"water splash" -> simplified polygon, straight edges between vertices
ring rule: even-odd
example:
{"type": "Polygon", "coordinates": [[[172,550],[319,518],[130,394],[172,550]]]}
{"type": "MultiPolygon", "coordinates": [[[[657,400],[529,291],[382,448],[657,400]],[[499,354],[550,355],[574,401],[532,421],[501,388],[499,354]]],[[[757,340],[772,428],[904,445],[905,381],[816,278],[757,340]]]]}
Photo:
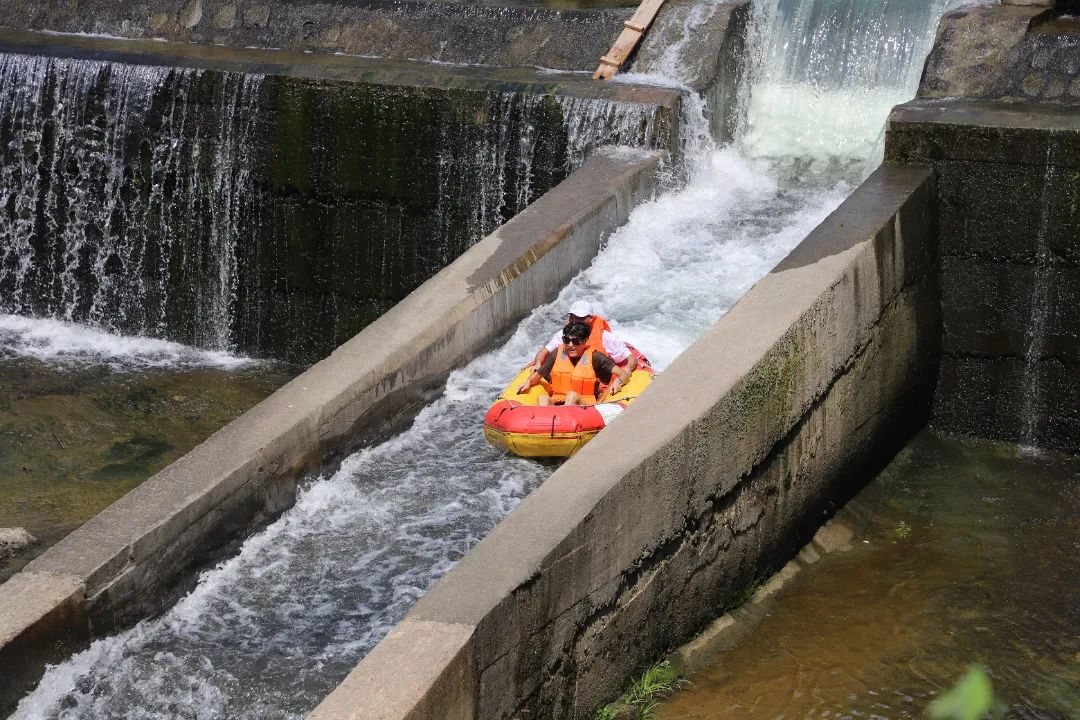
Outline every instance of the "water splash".
{"type": "Polygon", "coordinates": [[[81,325],[53,319],[30,318],[0,313],[0,360],[9,357],[30,357],[43,362],[55,364],[73,363],[98,365],[104,364],[123,371],[153,368],[169,368],[212,367],[233,370],[251,365],[259,361],[221,351],[202,350],[177,343],[146,337],[114,335],[81,325]]]}
{"type": "Polygon", "coordinates": [[[859,0],[780,0],[774,3],[758,3],[751,26],[757,57],[752,67],[741,144],[749,156],[766,159],[793,177],[844,175],[854,180],[865,176],[880,163],[883,152],[884,119],[893,106],[914,96],[925,58],[933,44],[938,18],[964,0],[880,0],[876,3],[859,0]]]}

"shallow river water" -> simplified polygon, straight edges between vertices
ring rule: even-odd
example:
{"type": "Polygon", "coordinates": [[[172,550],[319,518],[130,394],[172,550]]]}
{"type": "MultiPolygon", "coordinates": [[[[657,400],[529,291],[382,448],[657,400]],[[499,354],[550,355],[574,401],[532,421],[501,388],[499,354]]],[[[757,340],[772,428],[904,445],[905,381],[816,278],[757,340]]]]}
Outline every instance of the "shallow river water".
{"type": "Polygon", "coordinates": [[[1029,454],[1015,446],[944,438],[924,430],[840,515],[857,533],[851,551],[826,556],[788,586],[760,625],[742,642],[692,678],[693,685],[659,708],[661,720],[820,718],[921,718],[931,699],[954,682],[971,662],[987,667],[997,694],[1009,705],[1009,718],[1064,720],[1080,717],[1080,458],[1029,454]]]}
{"type": "Polygon", "coordinates": [[[65,322],[0,315],[0,527],[23,527],[39,540],[29,551],[0,561],[0,582],[133,487],[187,451],[287,381],[296,369],[281,363],[258,362],[220,352],[206,351],[157,340],[116,336],[65,322]]]}

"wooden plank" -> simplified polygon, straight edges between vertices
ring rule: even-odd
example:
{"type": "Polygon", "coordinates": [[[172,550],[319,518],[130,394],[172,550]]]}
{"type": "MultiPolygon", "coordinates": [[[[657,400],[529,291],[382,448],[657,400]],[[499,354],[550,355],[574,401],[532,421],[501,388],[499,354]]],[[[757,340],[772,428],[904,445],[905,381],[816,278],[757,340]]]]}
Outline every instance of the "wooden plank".
{"type": "Polygon", "coordinates": [[[593,76],[594,79],[608,79],[614,76],[625,62],[655,18],[665,0],[643,0],[631,18],[624,23],[624,28],[607,54],[601,57],[599,66],[593,76]]]}

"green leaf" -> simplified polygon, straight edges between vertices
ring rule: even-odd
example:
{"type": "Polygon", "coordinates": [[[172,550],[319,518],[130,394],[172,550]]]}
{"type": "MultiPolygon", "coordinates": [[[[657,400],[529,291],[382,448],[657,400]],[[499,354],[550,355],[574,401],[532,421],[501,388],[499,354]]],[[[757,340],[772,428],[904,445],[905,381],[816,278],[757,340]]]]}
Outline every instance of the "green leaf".
{"type": "Polygon", "coordinates": [[[950,689],[928,706],[928,715],[931,720],[978,720],[997,708],[990,680],[982,666],[972,665],[967,670],[963,677],[950,689]]]}

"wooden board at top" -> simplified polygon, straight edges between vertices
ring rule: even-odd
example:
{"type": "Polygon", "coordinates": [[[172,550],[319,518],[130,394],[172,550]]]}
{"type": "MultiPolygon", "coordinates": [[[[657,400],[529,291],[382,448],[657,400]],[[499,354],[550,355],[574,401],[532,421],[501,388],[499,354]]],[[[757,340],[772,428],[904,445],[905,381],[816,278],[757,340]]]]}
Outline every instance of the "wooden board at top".
{"type": "Polygon", "coordinates": [[[624,28],[607,54],[600,59],[600,64],[593,77],[595,79],[608,79],[614,76],[640,41],[644,33],[652,23],[665,0],[643,0],[630,19],[624,22],[624,28]]]}

